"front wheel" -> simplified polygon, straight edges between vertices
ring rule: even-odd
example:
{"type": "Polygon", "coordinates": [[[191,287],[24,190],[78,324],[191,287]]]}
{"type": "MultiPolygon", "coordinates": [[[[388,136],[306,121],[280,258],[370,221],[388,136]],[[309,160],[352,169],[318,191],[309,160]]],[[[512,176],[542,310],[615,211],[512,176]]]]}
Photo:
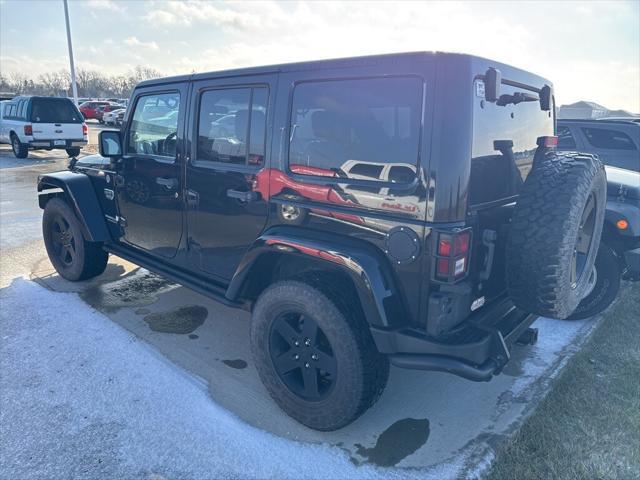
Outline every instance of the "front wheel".
{"type": "Polygon", "coordinates": [[[336,430],[352,422],[374,404],[385,387],[389,371],[388,359],[377,351],[366,322],[332,291],[300,281],[281,281],[266,289],[257,301],[252,315],[251,342],[254,361],[262,381],[275,401],[290,416],[310,428],[325,431],[336,430]]]}
{"type": "Polygon", "coordinates": [[[79,156],[80,152],[80,148],[79,147],[75,147],[73,148],[67,148],[66,151],[69,157],[75,157],[79,156]]]}
{"type": "Polygon", "coordinates": [[[74,212],[66,202],[59,198],[53,198],[47,202],[43,215],[43,234],[45,246],[50,260],[59,275],[68,280],[73,281],[85,280],[99,275],[104,272],[108,261],[108,253],[104,251],[99,243],[86,241],[83,235],[80,223],[74,212]]]}
{"type": "Polygon", "coordinates": [[[586,296],[580,303],[568,320],[574,320],[587,318],[598,314],[604,311],[615,299],[620,287],[620,279],[621,271],[619,261],[615,253],[610,247],[601,242],[598,252],[590,281],[590,290],[586,296]]]}

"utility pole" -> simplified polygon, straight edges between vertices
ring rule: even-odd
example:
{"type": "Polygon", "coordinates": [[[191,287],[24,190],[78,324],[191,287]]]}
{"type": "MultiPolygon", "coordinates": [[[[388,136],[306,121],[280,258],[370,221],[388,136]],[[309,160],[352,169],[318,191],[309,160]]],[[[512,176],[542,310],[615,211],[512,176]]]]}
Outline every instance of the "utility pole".
{"type": "Polygon", "coordinates": [[[78,106],[78,99],[75,69],[73,52],[72,45],[70,26],[68,8],[67,0],[63,0],[65,16],[66,24],[66,28],[68,48],[69,53],[70,65],[72,87],[73,97],[75,105],[78,106]]]}

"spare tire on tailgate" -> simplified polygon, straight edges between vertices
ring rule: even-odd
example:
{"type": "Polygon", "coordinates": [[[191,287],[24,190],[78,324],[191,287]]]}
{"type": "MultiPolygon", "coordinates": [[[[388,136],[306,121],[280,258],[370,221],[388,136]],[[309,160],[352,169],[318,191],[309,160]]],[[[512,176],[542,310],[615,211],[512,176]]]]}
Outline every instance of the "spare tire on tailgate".
{"type": "Polygon", "coordinates": [[[594,264],[602,231],[606,201],[606,176],[603,166],[596,156],[572,152],[552,153],[537,156],[532,168],[523,186],[515,207],[506,248],[506,276],[509,295],[516,306],[530,313],[561,319],[569,317],[585,295],[594,264]]]}

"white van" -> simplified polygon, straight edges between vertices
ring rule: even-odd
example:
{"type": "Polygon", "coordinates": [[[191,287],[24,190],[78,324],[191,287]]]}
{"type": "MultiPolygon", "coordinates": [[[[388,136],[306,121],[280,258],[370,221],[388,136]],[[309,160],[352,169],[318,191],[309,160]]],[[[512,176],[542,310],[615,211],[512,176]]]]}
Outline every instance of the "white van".
{"type": "Polygon", "coordinates": [[[65,149],[69,156],[78,156],[81,148],[87,144],[88,128],[81,113],[71,100],[67,98],[31,96],[18,96],[9,101],[2,102],[0,117],[0,143],[11,143],[14,155],[18,158],[26,158],[30,149],[65,149]]]}

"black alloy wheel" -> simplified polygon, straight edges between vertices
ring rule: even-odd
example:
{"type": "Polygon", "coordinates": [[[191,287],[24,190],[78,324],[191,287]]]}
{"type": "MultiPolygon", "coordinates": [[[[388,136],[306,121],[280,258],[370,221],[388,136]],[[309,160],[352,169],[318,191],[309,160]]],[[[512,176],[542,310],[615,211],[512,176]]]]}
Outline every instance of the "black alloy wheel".
{"type": "Polygon", "coordinates": [[[277,374],[289,390],[296,395],[308,401],[320,401],[329,395],[337,379],[337,362],[332,348],[326,336],[315,320],[308,315],[293,311],[288,311],[279,315],[273,322],[270,335],[269,350],[270,356],[277,374]]]}
{"type": "Polygon", "coordinates": [[[66,266],[71,266],[76,258],[77,257],[76,244],[76,240],[72,229],[68,222],[60,215],[56,215],[53,220],[52,225],[52,237],[51,237],[54,253],[61,262],[66,266]]]}
{"type": "Polygon", "coordinates": [[[593,237],[596,218],[596,202],[594,194],[591,193],[585,205],[581,218],[572,259],[570,274],[571,288],[575,289],[584,275],[592,276],[593,272],[587,272],[585,267],[591,248],[593,237]]]}

